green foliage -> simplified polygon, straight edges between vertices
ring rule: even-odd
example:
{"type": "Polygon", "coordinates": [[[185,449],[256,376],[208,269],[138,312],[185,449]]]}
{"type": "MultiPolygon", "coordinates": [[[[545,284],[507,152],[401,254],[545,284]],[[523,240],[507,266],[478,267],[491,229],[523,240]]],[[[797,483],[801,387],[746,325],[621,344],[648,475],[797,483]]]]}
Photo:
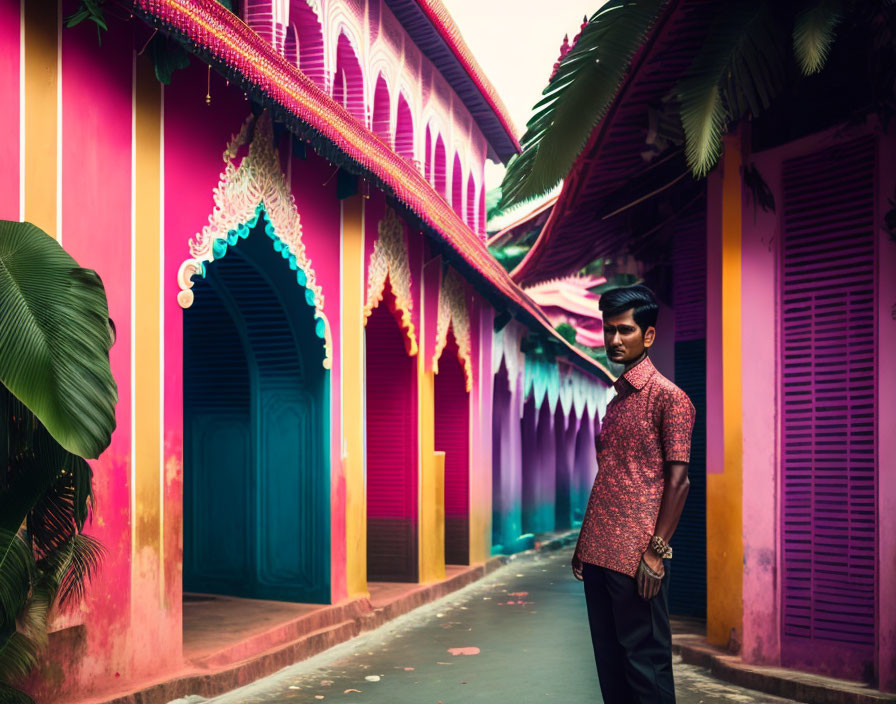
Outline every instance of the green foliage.
{"type": "Polygon", "coordinates": [[[817,0],[808,4],[795,16],[793,36],[793,50],[803,75],[810,75],[821,72],[835,38],[835,30],[842,17],[843,6],[836,0],[817,0]]]}
{"type": "Polygon", "coordinates": [[[83,268],[53,239],[30,223],[0,222],[0,382],[30,409],[62,447],[83,457],[95,458],[108,446],[115,423],[116,386],[109,365],[110,332],[107,303],[103,284],[95,272],[83,268]]]}
{"type": "Polygon", "coordinates": [[[571,345],[575,345],[577,337],[576,329],[568,323],[561,323],[556,327],[556,331],[571,345]]]}
{"type": "MultiPolygon", "coordinates": [[[[688,166],[696,177],[703,177],[715,166],[722,152],[722,138],[730,125],[746,116],[759,116],[783,90],[793,57],[803,76],[821,72],[836,38],[836,31],[850,17],[870,25],[869,45],[880,49],[879,28],[892,26],[894,11],[868,0],[808,0],[784,3],[767,0],[734,0],[728,3],[709,3],[699,11],[707,14],[708,35],[695,59],[673,91],[664,101],[680,118],[688,166]]],[[[644,0],[611,0],[592,17],[573,49],[562,59],[554,79],[547,86],[521,141],[524,151],[510,162],[504,178],[502,208],[545,194],[567,175],[593,130],[609,108],[634,55],[667,3],[644,0]]]]}
{"type": "Polygon", "coordinates": [[[104,0],[81,0],[77,10],[65,19],[65,26],[69,28],[76,26],[86,20],[92,21],[96,25],[98,41],[101,44],[101,31],[107,31],[108,27],[105,20],[105,16],[102,7],[104,0]]]}
{"type": "Polygon", "coordinates": [[[564,57],[554,77],[544,91],[521,141],[524,151],[510,162],[502,186],[502,209],[547,193],[563,179],[584,147],[593,128],[603,116],[614,98],[631,60],[655,21],[664,3],[660,0],[610,0],[590,18],[574,47],[564,57]]]}
{"type": "Polygon", "coordinates": [[[47,234],[30,224],[0,221],[0,447],[6,455],[0,478],[0,701],[32,702],[12,684],[33,670],[47,643],[47,623],[52,610],[78,602],[87,583],[98,570],[104,550],[95,539],[82,534],[92,503],[92,471],[83,456],[97,457],[109,444],[115,424],[116,388],[109,365],[109,351],[113,338],[104,287],[96,273],[82,268],[47,234]]]}
{"type": "Polygon", "coordinates": [[[524,246],[512,244],[502,247],[489,247],[489,250],[494,257],[502,266],[508,272],[512,271],[522,260],[530,249],[531,245],[524,246]]]}
{"type": "Polygon", "coordinates": [[[150,41],[148,49],[154,65],[156,78],[161,83],[166,86],[171,84],[172,75],[175,71],[189,67],[190,56],[180,44],[158,32],[150,41]]]}
{"type": "Polygon", "coordinates": [[[742,0],[728,4],[724,13],[720,13],[700,51],[678,87],[681,121],[684,131],[687,162],[696,177],[704,177],[718,160],[722,151],[722,137],[730,122],[749,112],[758,114],[769,106],[773,97],[783,88],[785,57],[783,50],[785,43],[784,20],[778,10],[779,4],[768,1],[742,0]]]}

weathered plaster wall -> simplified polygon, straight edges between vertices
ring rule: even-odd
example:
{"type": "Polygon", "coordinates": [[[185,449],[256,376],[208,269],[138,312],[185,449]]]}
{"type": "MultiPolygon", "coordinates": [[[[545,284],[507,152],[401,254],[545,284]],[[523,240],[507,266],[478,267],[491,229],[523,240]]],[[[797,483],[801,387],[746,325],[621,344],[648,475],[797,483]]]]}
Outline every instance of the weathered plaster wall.
{"type": "MultiPolygon", "coordinates": [[[[768,598],[779,590],[778,517],[777,440],[779,427],[777,369],[777,258],[779,235],[779,214],[764,211],[755,203],[748,189],[744,187],[742,220],[743,362],[742,383],[743,405],[743,533],[744,555],[743,578],[743,656],[749,663],[778,664],[780,658],[778,598],[768,598]]],[[[753,154],[750,160],[775,194],[780,193],[781,176],[779,152],[769,154],[753,154]]]]}

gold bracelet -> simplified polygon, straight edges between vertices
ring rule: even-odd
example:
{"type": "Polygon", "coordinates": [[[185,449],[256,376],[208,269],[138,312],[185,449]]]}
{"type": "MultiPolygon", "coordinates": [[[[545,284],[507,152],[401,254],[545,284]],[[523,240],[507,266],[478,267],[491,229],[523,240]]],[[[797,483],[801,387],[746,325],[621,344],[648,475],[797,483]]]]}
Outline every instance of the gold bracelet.
{"type": "Polygon", "coordinates": [[[663,538],[658,535],[653,535],[650,541],[650,546],[662,559],[671,559],[673,554],[672,549],[665,541],[663,538]]]}

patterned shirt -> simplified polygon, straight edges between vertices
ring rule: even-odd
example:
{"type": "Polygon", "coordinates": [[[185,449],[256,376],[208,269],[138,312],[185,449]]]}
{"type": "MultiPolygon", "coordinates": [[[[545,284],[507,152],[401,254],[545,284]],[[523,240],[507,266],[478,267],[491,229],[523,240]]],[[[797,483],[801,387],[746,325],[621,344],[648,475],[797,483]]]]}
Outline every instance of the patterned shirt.
{"type": "Polygon", "coordinates": [[[621,376],[615,383],[617,395],[609,402],[597,442],[598,470],[576,548],[576,555],[584,562],[611,569],[634,577],[643,554],[654,532],[664,490],[664,462],[689,462],[691,436],[696,411],[686,394],[656,370],[648,357],[621,376]]]}

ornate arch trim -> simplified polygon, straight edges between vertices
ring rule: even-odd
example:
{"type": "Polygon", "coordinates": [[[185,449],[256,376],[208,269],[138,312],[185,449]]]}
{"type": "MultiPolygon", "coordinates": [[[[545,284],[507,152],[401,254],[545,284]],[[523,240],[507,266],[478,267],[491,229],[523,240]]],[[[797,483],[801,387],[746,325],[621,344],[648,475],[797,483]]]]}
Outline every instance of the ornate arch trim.
{"type": "Polygon", "coordinates": [[[324,297],[303,244],[300,217],[292,194],[280,166],[273,139],[272,121],[266,110],[257,119],[250,116],[243,124],[239,133],[232,138],[223,154],[225,167],[214,193],[214,207],[207,225],[189,241],[190,257],[181,264],[178,273],[179,292],[176,299],[182,308],[190,308],[194,299],[192,277],[196,275],[205,276],[207,264],[224,256],[228,248],[247,238],[262,216],[265,222],[264,231],[291,270],[295,271],[297,284],[305,288],[305,302],[314,309],[315,333],[324,343],[323,367],[330,370],[332,362],[332,338],[330,324],[324,312],[324,297]],[[239,149],[248,144],[248,153],[237,166],[236,157],[239,149]]]}
{"type": "Polygon", "coordinates": [[[446,345],[449,328],[451,328],[458,346],[458,357],[464,369],[467,393],[472,390],[473,378],[470,321],[466,298],[464,283],[459,274],[452,269],[448,269],[443,276],[439,295],[436,345],[432,364],[434,372],[438,374],[438,362],[446,345]]]}
{"type": "Polygon", "coordinates": [[[406,348],[410,356],[415,356],[419,350],[412,318],[413,302],[411,291],[411,278],[407,246],[403,223],[392,208],[387,207],[385,215],[378,225],[378,235],[368,265],[368,285],[364,310],[364,324],[377,306],[382,301],[387,280],[395,299],[395,313],[399,320],[399,325],[405,337],[406,348]]]}

